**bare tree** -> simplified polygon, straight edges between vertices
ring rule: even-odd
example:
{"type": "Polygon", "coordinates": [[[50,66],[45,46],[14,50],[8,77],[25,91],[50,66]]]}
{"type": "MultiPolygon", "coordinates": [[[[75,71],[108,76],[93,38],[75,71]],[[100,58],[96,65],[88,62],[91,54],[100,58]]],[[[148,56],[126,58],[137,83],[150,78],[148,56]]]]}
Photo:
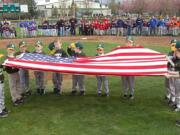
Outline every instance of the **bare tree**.
{"type": "Polygon", "coordinates": [[[113,14],[118,14],[119,6],[117,2],[116,4],[116,0],[111,0],[110,4],[109,2],[109,7],[111,10],[113,14]]]}
{"type": "Polygon", "coordinates": [[[140,13],[147,12],[154,14],[164,15],[169,14],[169,15],[180,14],[180,0],[124,0],[122,4],[121,5],[121,9],[126,12],[140,13]]]}
{"type": "Polygon", "coordinates": [[[141,14],[146,11],[147,11],[147,7],[148,5],[147,1],[143,0],[133,0],[132,3],[132,7],[131,7],[133,12],[140,14],[141,14]]]}

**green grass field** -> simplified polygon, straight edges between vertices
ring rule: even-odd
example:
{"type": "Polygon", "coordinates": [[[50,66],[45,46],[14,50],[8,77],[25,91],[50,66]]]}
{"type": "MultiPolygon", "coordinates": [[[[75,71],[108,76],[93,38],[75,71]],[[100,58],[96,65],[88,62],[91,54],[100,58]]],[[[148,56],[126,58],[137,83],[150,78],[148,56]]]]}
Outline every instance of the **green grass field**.
{"type": "MultiPolygon", "coordinates": [[[[71,80],[64,80],[63,85],[63,91],[62,96],[59,96],[51,94],[52,90],[52,85],[51,80],[47,80],[47,93],[43,96],[39,96],[35,95],[35,89],[34,80],[31,81],[31,88],[34,92],[33,95],[27,98],[24,105],[17,107],[12,107],[7,81],[5,85],[6,99],[6,105],[11,111],[8,118],[0,119],[0,135],[180,135],[180,128],[175,125],[175,121],[178,117],[180,120],[180,114],[172,111],[164,100],[165,91],[164,82],[164,77],[136,77],[135,100],[127,100],[123,99],[121,80],[121,77],[109,77],[110,97],[97,97],[96,84],[96,80],[94,76],[86,76],[86,96],[82,97],[78,96],[74,97],[70,96],[71,86],[71,80]]],[[[90,42],[90,43],[84,42],[86,55],[93,56],[96,54],[95,50],[97,43],[90,42]]],[[[161,46],[150,46],[144,45],[144,46],[164,53],[168,53],[168,48],[161,46]]],[[[111,49],[118,44],[109,44],[105,43],[105,48],[108,53],[111,49]]],[[[68,44],[69,43],[64,43],[64,49],[68,44]]],[[[0,53],[6,52],[1,48],[0,53]]],[[[31,46],[29,50],[33,50],[31,46]]],[[[48,53],[47,47],[45,49],[48,53]]]]}

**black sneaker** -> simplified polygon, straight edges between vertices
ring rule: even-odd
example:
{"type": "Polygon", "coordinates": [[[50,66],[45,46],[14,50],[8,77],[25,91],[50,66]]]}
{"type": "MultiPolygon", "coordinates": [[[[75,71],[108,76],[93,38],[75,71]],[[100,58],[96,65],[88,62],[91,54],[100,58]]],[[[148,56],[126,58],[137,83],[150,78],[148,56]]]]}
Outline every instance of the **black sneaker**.
{"type": "Polygon", "coordinates": [[[80,96],[84,96],[85,95],[85,91],[80,91],[80,96]]]}
{"type": "Polygon", "coordinates": [[[53,91],[54,94],[58,93],[57,92],[57,88],[54,88],[53,91]]]}
{"type": "Polygon", "coordinates": [[[172,105],[172,109],[174,109],[178,106],[175,104],[174,104],[172,105]]]}
{"type": "Polygon", "coordinates": [[[175,109],[174,107],[174,112],[180,112],[180,108],[176,107],[175,109]]]}
{"type": "Polygon", "coordinates": [[[4,112],[9,113],[11,112],[5,107],[3,110],[4,112]]]}
{"type": "Polygon", "coordinates": [[[100,93],[97,94],[99,97],[103,95],[100,93]]]}
{"type": "Polygon", "coordinates": [[[39,89],[37,89],[37,94],[41,95],[39,94],[41,94],[41,90],[39,89]]]}
{"type": "Polygon", "coordinates": [[[18,106],[19,104],[16,100],[14,103],[13,101],[13,106],[18,106]]]}
{"type": "Polygon", "coordinates": [[[165,95],[164,100],[168,101],[170,99],[166,96],[165,95]]]}
{"type": "Polygon", "coordinates": [[[60,89],[54,88],[54,94],[60,95],[60,89]]]}
{"type": "Polygon", "coordinates": [[[77,91],[72,91],[71,94],[73,96],[75,96],[77,93],[77,91]]]}
{"type": "Polygon", "coordinates": [[[171,100],[166,96],[164,96],[164,100],[167,101],[171,100]]]}
{"type": "Polygon", "coordinates": [[[171,107],[176,106],[176,104],[170,100],[169,99],[168,105],[171,107]]]}
{"type": "Polygon", "coordinates": [[[20,95],[24,98],[26,98],[26,94],[24,93],[23,93],[20,95]]]}
{"type": "Polygon", "coordinates": [[[30,96],[32,94],[30,90],[25,93],[26,96],[30,96]]]}
{"type": "Polygon", "coordinates": [[[134,95],[130,94],[129,97],[129,99],[134,99],[134,95]]]}
{"type": "Polygon", "coordinates": [[[108,97],[109,97],[109,93],[105,93],[105,96],[108,97]]]}
{"type": "Polygon", "coordinates": [[[40,95],[44,95],[45,94],[45,90],[44,89],[40,89],[40,95]]]}
{"type": "Polygon", "coordinates": [[[177,120],[176,123],[176,125],[180,127],[180,120],[177,120]]]}
{"type": "Polygon", "coordinates": [[[7,117],[8,116],[8,112],[3,111],[0,113],[0,117],[3,118],[7,117]]]}
{"type": "Polygon", "coordinates": [[[22,98],[21,98],[17,101],[20,103],[24,103],[24,99],[22,98]]]}
{"type": "Polygon", "coordinates": [[[125,99],[129,96],[125,94],[123,97],[124,97],[125,99]]]}
{"type": "Polygon", "coordinates": [[[56,94],[59,95],[61,95],[61,90],[59,89],[58,88],[56,94]]]}
{"type": "Polygon", "coordinates": [[[20,100],[15,100],[17,101],[13,102],[13,106],[17,106],[23,103],[20,102],[20,100]]]}

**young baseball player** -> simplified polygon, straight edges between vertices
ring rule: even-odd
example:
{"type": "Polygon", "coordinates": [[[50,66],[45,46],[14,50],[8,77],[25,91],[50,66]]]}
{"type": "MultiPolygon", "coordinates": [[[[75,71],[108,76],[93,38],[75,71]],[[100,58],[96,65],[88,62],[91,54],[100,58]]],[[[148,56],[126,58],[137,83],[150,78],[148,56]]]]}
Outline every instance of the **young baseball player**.
{"type": "MultiPolygon", "coordinates": [[[[31,92],[29,88],[29,71],[26,69],[19,69],[20,82],[22,89],[22,94],[23,96],[27,96],[31,95],[31,92]]],[[[25,41],[21,41],[19,44],[19,53],[18,51],[15,55],[16,57],[20,57],[23,53],[28,53],[30,52],[26,49],[28,49],[27,44],[25,41]]]]}
{"type": "MultiPolygon", "coordinates": [[[[175,103],[175,91],[174,78],[165,78],[165,86],[167,91],[166,94],[165,99],[169,100],[168,101],[169,106],[170,105],[174,105],[175,103]]],[[[173,39],[175,40],[171,40],[170,45],[171,51],[169,52],[167,57],[172,60],[175,58],[175,53],[174,53],[176,49],[176,41],[178,40],[173,39]]],[[[168,64],[168,70],[170,71],[174,71],[174,67],[169,63],[168,64]]]]}
{"type": "Polygon", "coordinates": [[[68,47],[67,49],[67,53],[68,53],[70,57],[75,57],[76,55],[75,50],[76,46],[75,43],[71,43],[68,47]]]}
{"type": "MultiPolygon", "coordinates": [[[[68,57],[68,56],[64,50],[62,48],[62,43],[59,39],[57,40],[56,40],[52,43],[49,45],[49,49],[51,50],[51,54],[56,57],[68,57]]],[[[56,94],[60,94],[61,92],[63,78],[63,74],[56,72],[58,73],[54,73],[53,72],[52,77],[54,88],[54,93],[56,94]]]]}
{"type": "MultiPolygon", "coordinates": [[[[109,91],[108,80],[106,76],[101,75],[97,75],[96,77],[97,81],[97,86],[98,96],[101,96],[102,94],[101,90],[102,92],[102,86],[104,82],[104,86],[105,96],[109,96],[109,91]]],[[[96,49],[97,51],[97,52],[96,56],[100,56],[104,55],[104,46],[100,44],[99,44],[96,49]]]]}
{"type": "MultiPolygon", "coordinates": [[[[85,95],[85,88],[84,81],[85,77],[84,75],[80,75],[76,74],[77,75],[72,75],[72,90],[71,94],[74,95],[78,94],[77,93],[77,85],[78,85],[80,90],[80,94],[81,96],[85,95]]],[[[86,56],[84,52],[83,51],[83,46],[80,42],[76,42],[78,43],[75,43],[75,49],[72,50],[72,55],[74,52],[74,56],[77,57],[84,57],[86,56]]]]}
{"type": "MultiPolygon", "coordinates": [[[[44,78],[44,72],[42,71],[34,71],[35,79],[36,80],[37,94],[41,95],[45,94],[44,78]]],[[[41,41],[37,41],[35,45],[35,49],[34,53],[42,54],[46,54],[43,52],[43,42],[41,41]]]]}
{"type": "MultiPolygon", "coordinates": [[[[133,76],[122,76],[122,83],[124,91],[124,97],[127,98],[134,99],[134,89],[135,77],[133,76]],[[129,93],[129,97],[128,95],[129,93]]],[[[127,37],[127,42],[126,46],[128,47],[132,47],[134,44],[133,38],[130,36],[127,37]]]]}
{"type": "MultiPolygon", "coordinates": [[[[7,117],[8,115],[8,111],[5,106],[5,102],[4,91],[4,78],[3,71],[3,67],[4,66],[0,65],[0,117],[7,117]]],[[[0,58],[4,57],[2,56],[4,55],[0,54],[0,58]]]]}
{"type": "Polygon", "coordinates": [[[169,71],[169,75],[168,73],[167,78],[174,77],[175,93],[175,101],[176,105],[174,107],[174,111],[180,111],[180,41],[177,41],[176,44],[175,58],[173,59],[175,71],[169,71]]]}
{"type": "MultiPolygon", "coordinates": [[[[5,70],[8,74],[9,84],[10,91],[12,99],[13,105],[16,106],[24,102],[24,101],[21,94],[22,94],[22,92],[20,84],[20,79],[18,71],[19,73],[19,69],[12,67],[5,66],[5,70]]],[[[11,44],[7,45],[7,58],[15,58],[15,46],[14,44],[11,44]]]]}
{"type": "MultiPolygon", "coordinates": [[[[172,62],[173,67],[174,65],[175,70],[176,71],[169,71],[167,75],[165,76],[168,78],[174,78],[175,90],[175,96],[176,94],[175,98],[177,99],[175,99],[176,105],[174,109],[174,111],[178,112],[179,110],[180,112],[180,41],[176,41],[176,45],[175,56],[177,58],[173,59],[174,64],[172,62]]],[[[180,126],[180,120],[177,120],[176,123],[177,126],[180,126]]]]}

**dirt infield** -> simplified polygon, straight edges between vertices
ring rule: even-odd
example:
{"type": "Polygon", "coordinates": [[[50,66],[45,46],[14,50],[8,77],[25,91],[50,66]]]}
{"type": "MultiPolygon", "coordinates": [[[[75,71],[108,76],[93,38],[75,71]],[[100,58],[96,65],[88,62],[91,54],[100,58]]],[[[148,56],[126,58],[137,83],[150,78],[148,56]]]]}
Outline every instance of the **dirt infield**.
{"type": "MultiPolygon", "coordinates": [[[[107,36],[76,36],[74,37],[59,37],[61,38],[63,42],[74,42],[78,41],[89,42],[87,41],[96,42],[102,42],[115,43],[124,44],[125,42],[126,37],[107,36]]],[[[168,45],[171,39],[179,39],[180,41],[180,37],[143,37],[139,36],[141,37],[134,37],[136,44],[144,45],[168,45]]],[[[11,43],[18,44],[21,40],[25,40],[26,41],[30,44],[34,44],[35,41],[40,40],[44,41],[45,44],[47,44],[54,40],[55,39],[57,39],[57,37],[39,37],[35,38],[31,38],[15,39],[4,39],[0,40],[0,46],[1,48],[5,48],[7,44],[11,42],[11,43]]]]}

